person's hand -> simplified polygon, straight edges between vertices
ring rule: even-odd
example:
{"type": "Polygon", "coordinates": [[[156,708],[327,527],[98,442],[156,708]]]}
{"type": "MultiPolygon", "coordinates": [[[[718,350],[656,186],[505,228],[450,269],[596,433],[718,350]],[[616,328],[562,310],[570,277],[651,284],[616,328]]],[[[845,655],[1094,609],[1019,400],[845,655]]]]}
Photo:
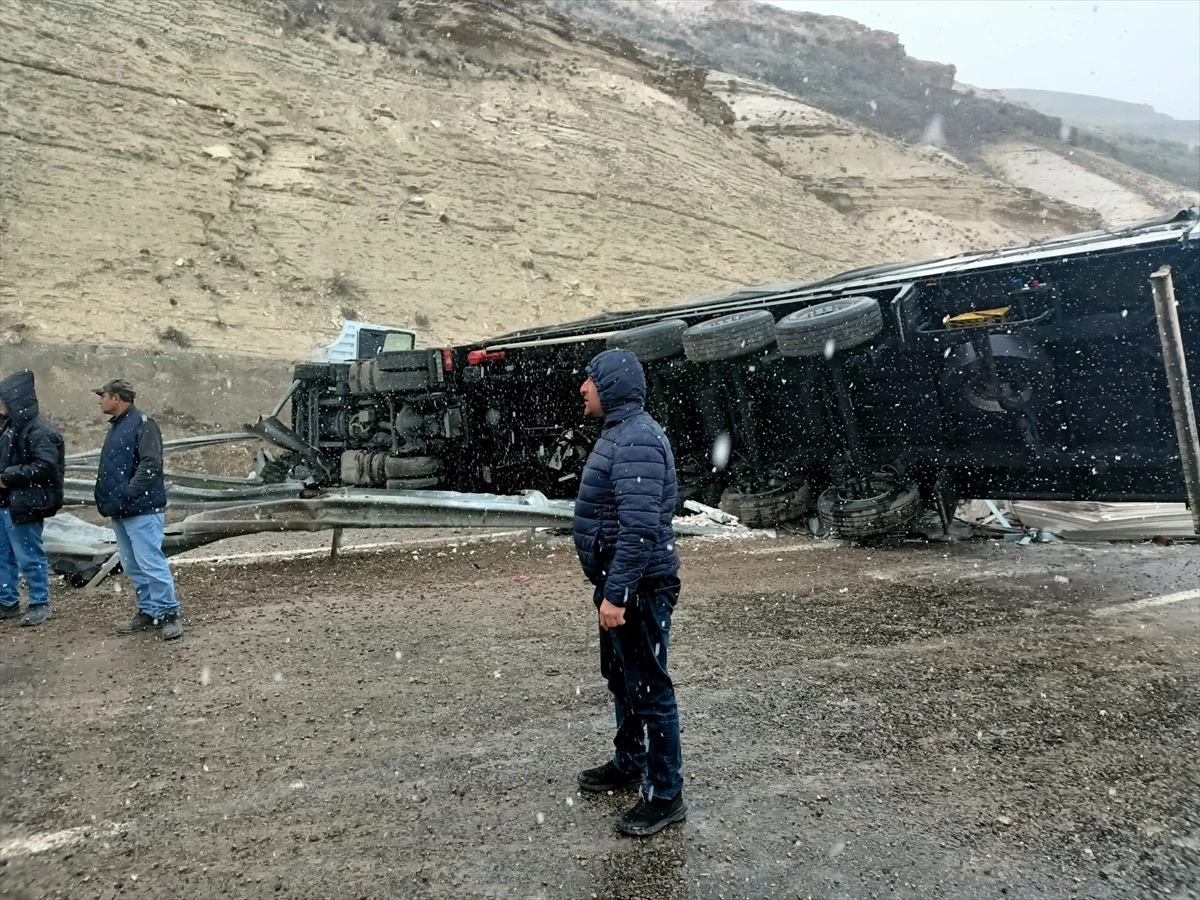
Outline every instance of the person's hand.
{"type": "Polygon", "coordinates": [[[625,607],[618,606],[605,599],[601,603],[599,609],[599,619],[600,627],[604,630],[608,630],[625,624],[625,607]]]}
{"type": "Polygon", "coordinates": [[[2,476],[0,476],[0,489],[6,489],[7,487],[2,476]]]}

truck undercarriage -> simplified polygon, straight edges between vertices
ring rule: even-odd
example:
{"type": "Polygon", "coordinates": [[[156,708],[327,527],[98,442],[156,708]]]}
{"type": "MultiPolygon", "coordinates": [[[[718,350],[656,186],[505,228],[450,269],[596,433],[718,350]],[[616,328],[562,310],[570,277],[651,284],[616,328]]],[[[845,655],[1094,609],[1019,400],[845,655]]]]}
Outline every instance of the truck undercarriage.
{"type": "Polygon", "coordinates": [[[329,486],[509,493],[535,489],[554,499],[572,497],[596,428],[583,422],[578,389],[586,362],[604,347],[625,346],[642,359],[648,382],[647,407],[671,437],[679,466],[681,496],[724,508],[750,526],[768,526],[816,513],[825,527],[845,537],[865,537],[904,529],[930,504],[948,521],[958,498],[1183,502],[1186,484],[1150,283],[1154,271],[1169,265],[1183,346],[1193,354],[1200,343],[1200,223],[1196,209],[1137,226],[927,263],[878,266],[814,283],[746,289],[669,308],[611,314],[458,347],[380,352],[348,363],[303,363],[295,369],[289,426],[272,415],[254,428],[288,450],[264,474],[329,486]]]}

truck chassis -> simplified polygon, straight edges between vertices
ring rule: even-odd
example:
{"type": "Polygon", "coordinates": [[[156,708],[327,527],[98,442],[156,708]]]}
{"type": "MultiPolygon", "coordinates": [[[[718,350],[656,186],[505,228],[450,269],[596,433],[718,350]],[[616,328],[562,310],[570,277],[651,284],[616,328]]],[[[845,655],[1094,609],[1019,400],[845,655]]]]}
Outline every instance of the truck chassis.
{"type": "Polygon", "coordinates": [[[274,464],[273,475],[321,485],[511,493],[534,489],[552,497],[572,498],[597,426],[584,423],[578,389],[586,362],[604,347],[626,347],[638,355],[647,373],[649,411],[664,425],[676,451],[683,499],[716,505],[759,528],[816,515],[827,528],[844,537],[866,538],[907,529],[928,506],[937,509],[947,527],[959,498],[1181,502],[1186,488],[1148,277],[1165,264],[1172,269],[1183,346],[1194,356],[1200,341],[1200,211],[1193,209],[1135,226],[931,262],[876,266],[812,283],[753,287],[663,309],[610,313],[571,323],[517,332],[465,346],[378,353],[346,363],[304,363],[294,369],[290,426],[272,417],[264,429],[289,452],[274,464]]]}

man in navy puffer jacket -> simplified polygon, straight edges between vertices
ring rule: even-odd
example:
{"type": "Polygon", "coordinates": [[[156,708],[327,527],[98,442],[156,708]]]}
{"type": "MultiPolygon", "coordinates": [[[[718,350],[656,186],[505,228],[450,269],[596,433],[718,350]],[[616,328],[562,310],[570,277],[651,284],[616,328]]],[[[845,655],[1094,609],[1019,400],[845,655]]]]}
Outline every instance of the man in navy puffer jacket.
{"type": "Polygon", "coordinates": [[[155,421],[133,406],[137,394],[124,379],[115,379],[96,389],[100,409],[109,419],[110,428],[102,447],[94,495],[100,515],[111,517],[124,571],[135,589],[137,610],[133,618],[119,625],[117,631],[123,635],[160,628],[163,640],[178,639],[183,633],[181,608],[176,596],[173,576],[162,548],[167,500],[164,477],[162,436],[155,421]]]}
{"type": "Polygon", "coordinates": [[[614,699],[617,729],[614,758],[602,766],[579,773],[580,787],[593,792],[641,788],[639,803],[618,821],[619,831],[636,837],[651,834],[687,817],[680,772],[682,761],[678,714],[673,684],[667,672],[667,651],[672,612],[679,595],[678,562],[672,525],[678,490],[673,453],[663,429],[643,408],[646,386],[643,369],[633,352],[609,349],[597,355],[587,367],[588,378],[581,387],[586,415],[603,419],[603,430],[589,457],[582,476],[573,521],[574,542],[584,573],[594,586],[594,600],[599,616],[601,669],[614,699]]]}

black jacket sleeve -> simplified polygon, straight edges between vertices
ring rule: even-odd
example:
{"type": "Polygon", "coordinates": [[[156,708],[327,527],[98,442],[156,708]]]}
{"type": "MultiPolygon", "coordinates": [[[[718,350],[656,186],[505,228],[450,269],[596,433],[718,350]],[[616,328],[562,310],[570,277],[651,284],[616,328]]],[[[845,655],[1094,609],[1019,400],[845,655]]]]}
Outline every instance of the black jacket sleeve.
{"type": "Polygon", "coordinates": [[[59,447],[56,433],[39,421],[35,421],[30,427],[27,437],[29,452],[29,460],[24,463],[7,467],[0,475],[9,489],[42,485],[49,486],[56,484],[58,479],[59,447]]]}
{"type": "Polygon", "coordinates": [[[160,430],[153,419],[146,418],[139,429],[136,468],[128,486],[128,491],[131,496],[136,496],[149,490],[155,480],[163,475],[163,444],[160,430]]]}

